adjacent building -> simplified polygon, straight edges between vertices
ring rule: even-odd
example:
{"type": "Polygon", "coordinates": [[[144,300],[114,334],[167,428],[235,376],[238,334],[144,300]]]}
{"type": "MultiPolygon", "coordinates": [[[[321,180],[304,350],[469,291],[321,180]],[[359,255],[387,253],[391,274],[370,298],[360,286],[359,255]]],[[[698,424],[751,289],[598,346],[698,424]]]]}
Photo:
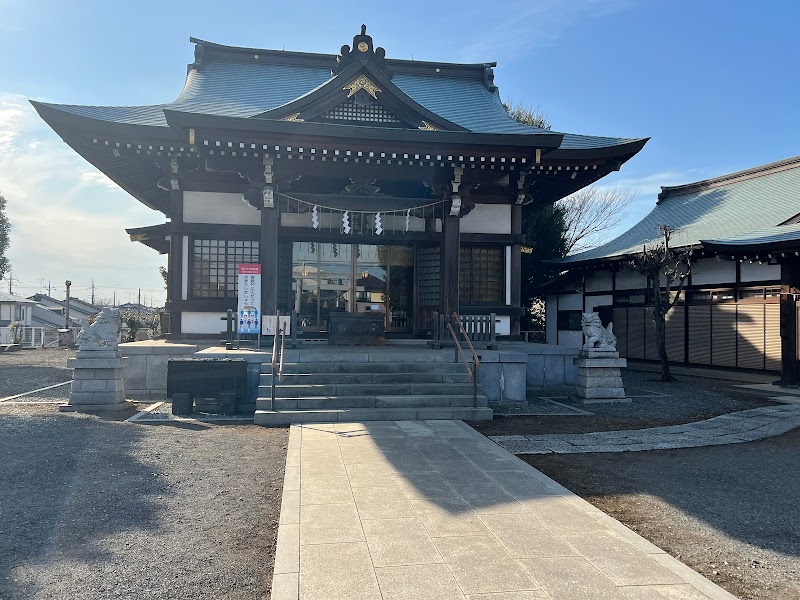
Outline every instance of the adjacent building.
{"type": "Polygon", "coordinates": [[[613,321],[621,354],[632,359],[657,360],[655,333],[644,278],[627,268],[631,256],[660,239],[659,225],[674,227],[670,246],[690,250],[693,264],[682,301],[667,315],[667,349],[670,360],[680,364],[781,371],[786,382],[796,379],[798,353],[797,334],[797,300],[800,288],[800,156],[731,174],[681,186],[663,187],[653,210],[639,223],[615,239],[596,248],[555,261],[565,270],[546,304],[547,342],[576,346],[581,343],[580,312],[598,311],[605,322],[613,321]]]}

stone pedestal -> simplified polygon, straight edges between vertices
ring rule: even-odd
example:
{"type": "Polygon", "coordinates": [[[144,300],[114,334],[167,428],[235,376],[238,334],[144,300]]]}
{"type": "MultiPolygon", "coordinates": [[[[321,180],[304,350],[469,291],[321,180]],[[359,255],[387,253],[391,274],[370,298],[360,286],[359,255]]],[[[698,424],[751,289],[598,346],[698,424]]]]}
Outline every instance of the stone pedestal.
{"type": "Polygon", "coordinates": [[[126,402],[123,371],[128,361],[118,350],[82,350],[77,352],[76,357],[67,360],[67,367],[73,369],[73,378],[68,403],[60,407],[61,410],[119,410],[127,408],[132,403],[126,402]]]}
{"type": "Polygon", "coordinates": [[[620,369],[627,366],[626,359],[619,357],[619,353],[613,350],[591,349],[593,350],[581,350],[574,362],[578,369],[576,393],[585,403],[600,402],[631,402],[626,398],[620,369]]]}

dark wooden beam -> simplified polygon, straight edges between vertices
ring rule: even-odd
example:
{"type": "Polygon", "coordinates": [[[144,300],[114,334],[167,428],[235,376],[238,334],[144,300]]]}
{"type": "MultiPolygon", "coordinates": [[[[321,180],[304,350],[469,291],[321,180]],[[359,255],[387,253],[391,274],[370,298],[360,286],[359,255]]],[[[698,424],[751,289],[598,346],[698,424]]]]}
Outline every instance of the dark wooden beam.
{"type": "Polygon", "coordinates": [[[460,248],[460,217],[448,215],[443,218],[444,239],[442,246],[442,265],[440,270],[441,292],[440,291],[442,312],[449,315],[459,311],[459,270],[460,248]]]}
{"type": "Polygon", "coordinates": [[[276,315],[278,298],[278,284],[279,231],[280,213],[277,205],[273,208],[261,208],[260,259],[262,267],[262,315],[276,315]]]}
{"type": "MultiPolygon", "coordinates": [[[[521,306],[521,243],[516,243],[511,245],[511,263],[510,267],[511,275],[511,280],[510,284],[511,294],[510,302],[511,306],[517,307],[521,306]]],[[[511,227],[512,235],[522,235],[522,205],[514,204],[511,209],[511,227]]],[[[512,317],[510,331],[511,335],[520,335],[520,326],[520,317],[512,317]]]]}

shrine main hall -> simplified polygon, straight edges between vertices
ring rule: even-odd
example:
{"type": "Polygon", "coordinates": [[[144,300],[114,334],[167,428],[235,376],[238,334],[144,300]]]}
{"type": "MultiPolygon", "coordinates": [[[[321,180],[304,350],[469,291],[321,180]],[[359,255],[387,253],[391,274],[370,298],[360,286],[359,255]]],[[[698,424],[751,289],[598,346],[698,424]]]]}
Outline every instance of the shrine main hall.
{"type": "Polygon", "coordinates": [[[479,315],[496,314],[498,335],[517,335],[524,310],[521,301],[521,255],[526,243],[522,230],[523,210],[556,201],[621,168],[648,140],[568,134],[522,125],[507,114],[494,81],[493,63],[459,64],[388,59],[363,28],[337,55],[232,47],[197,40],[182,92],[173,102],[147,106],[81,106],[32,102],[42,118],[77,152],[135,198],[162,216],[155,225],[127,230],[131,239],[168,256],[168,310],[171,337],[216,336],[224,326],[219,319],[237,303],[237,266],[245,262],[262,264],[261,314],[295,311],[304,332],[325,333],[331,311],[382,314],[387,334],[418,336],[429,333],[434,312],[479,315]]]}

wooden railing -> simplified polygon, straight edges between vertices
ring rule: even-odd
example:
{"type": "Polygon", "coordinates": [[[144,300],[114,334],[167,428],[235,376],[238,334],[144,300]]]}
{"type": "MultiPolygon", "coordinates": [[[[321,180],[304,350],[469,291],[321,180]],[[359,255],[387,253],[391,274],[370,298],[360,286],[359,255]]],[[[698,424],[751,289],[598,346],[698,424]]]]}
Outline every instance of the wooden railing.
{"type": "Polygon", "coordinates": [[[473,407],[477,409],[477,396],[478,370],[480,363],[480,358],[477,354],[457,312],[454,312],[451,319],[447,323],[447,327],[455,344],[455,355],[454,362],[458,362],[460,357],[473,384],[473,407]],[[472,369],[459,340],[459,336],[453,327],[453,321],[458,325],[459,332],[463,337],[465,342],[471,353],[472,363],[472,369]]]}
{"type": "MultiPolygon", "coordinates": [[[[489,349],[498,349],[496,338],[496,315],[493,313],[488,315],[458,315],[458,322],[461,327],[469,336],[473,342],[485,345],[489,349]]],[[[447,343],[447,325],[452,317],[434,311],[432,326],[432,344],[434,348],[438,348],[447,343]]]]}

